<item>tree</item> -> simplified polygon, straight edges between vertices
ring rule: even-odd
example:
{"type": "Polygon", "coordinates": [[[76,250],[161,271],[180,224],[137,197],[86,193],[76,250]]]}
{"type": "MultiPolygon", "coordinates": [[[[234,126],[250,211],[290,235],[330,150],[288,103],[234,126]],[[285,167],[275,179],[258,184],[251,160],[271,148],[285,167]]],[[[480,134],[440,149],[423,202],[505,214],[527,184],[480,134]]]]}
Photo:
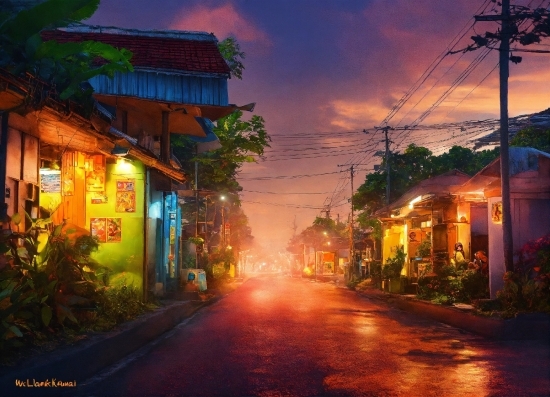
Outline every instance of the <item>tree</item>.
{"type": "Polygon", "coordinates": [[[510,141],[510,146],[531,147],[550,153],[550,128],[545,129],[538,127],[529,127],[519,131],[510,141]]]}
{"type": "MultiPolygon", "coordinates": [[[[242,189],[237,180],[237,176],[240,169],[245,163],[254,162],[263,155],[271,140],[264,127],[265,120],[259,115],[252,115],[249,120],[243,120],[243,112],[239,110],[227,116],[216,121],[213,130],[220,142],[222,148],[196,155],[195,144],[190,138],[183,135],[173,135],[170,140],[175,155],[182,165],[190,180],[195,180],[195,163],[198,163],[198,173],[197,178],[201,189],[231,194],[230,202],[233,204],[228,219],[231,223],[231,244],[238,248],[252,244],[253,238],[248,223],[248,219],[240,207],[238,194],[242,189]]],[[[235,38],[230,37],[217,44],[220,52],[230,67],[232,76],[241,79],[244,66],[241,61],[245,56],[235,38]]],[[[194,203],[183,207],[183,212],[193,219],[198,207],[194,203]]]]}
{"type": "MultiPolygon", "coordinates": [[[[457,169],[468,174],[473,175],[499,156],[499,149],[487,150],[476,152],[464,147],[454,146],[447,152],[435,157],[429,149],[410,144],[402,154],[392,153],[390,158],[391,174],[390,202],[394,201],[415,185],[424,180],[444,173],[453,169],[457,169]]],[[[358,189],[353,199],[355,209],[362,211],[358,216],[358,222],[363,227],[373,227],[376,232],[378,226],[372,219],[372,214],[384,206],[384,199],[386,187],[386,172],[384,163],[383,171],[367,174],[365,181],[358,189]]]]}
{"type": "Polygon", "coordinates": [[[119,50],[109,45],[93,41],[60,44],[55,41],[43,41],[40,34],[44,30],[66,27],[91,17],[99,5],[99,0],[47,0],[31,8],[24,9],[16,14],[4,13],[0,15],[0,67],[17,76],[24,76],[26,72],[47,83],[56,90],[61,100],[70,99],[88,106],[92,100],[92,90],[80,87],[82,83],[97,75],[113,76],[116,71],[124,72],[134,70],[129,61],[132,55],[130,51],[123,49],[119,50]]]}
{"type": "Polygon", "coordinates": [[[194,165],[196,160],[199,164],[199,171],[198,178],[201,188],[224,192],[231,192],[235,193],[242,190],[236,178],[239,170],[244,163],[257,161],[255,156],[262,156],[271,139],[264,128],[264,120],[261,116],[253,115],[249,121],[240,120],[243,115],[242,111],[235,112],[217,121],[214,131],[219,140],[222,147],[216,150],[195,155],[195,143],[189,138],[183,135],[173,135],[171,142],[174,152],[187,174],[194,177],[194,165]]]}
{"type": "Polygon", "coordinates": [[[218,47],[222,56],[223,56],[227,63],[231,71],[231,76],[242,79],[242,73],[244,69],[244,65],[240,60],[245,58],[245,53],[240,50],[240,46],[234,37],[229,37],[224,40],[218,43],[218,47]]]}
{"type": "Polygon", "coordinates": [[[325,243],[329,241],[335,246],[346,244],[349,238],[349,229],[342,223],[328,218],[316,217],[311,226],[308,227],[299,234],[292,238],[287,245],[287,251],[296,254],[303,253],[303,246],[312,247],[316,250],[320,250],[324,247],[326,247],[325,243]]]}

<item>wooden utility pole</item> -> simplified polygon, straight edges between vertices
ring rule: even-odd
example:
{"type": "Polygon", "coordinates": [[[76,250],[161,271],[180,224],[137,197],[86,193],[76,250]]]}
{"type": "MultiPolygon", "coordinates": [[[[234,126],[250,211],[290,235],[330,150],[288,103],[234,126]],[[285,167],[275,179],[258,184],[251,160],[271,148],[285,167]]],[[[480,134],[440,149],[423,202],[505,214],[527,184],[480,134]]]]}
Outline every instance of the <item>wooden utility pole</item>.
{"type": "MultiPolygon", "coordinates": [[[[355,261],[354,244],[354,214],[353,201],[354,187],[353,183],[354,175],[354,167],[352,164],[350,167],[350,177],[351,193],[350,202],[351,206],[350,221],[350,271],[355,261]]],[[[359,263],[358,274],[359,278],[361,274],[360,270],[360,261],[359,263]]]]}
{"type": "Polygon", "coordinates": [[[383,127],[374,127],[378,130],[384,131],[385,137],[383,142],[385,142],[385,156],[386,179],[386,196],[385,203],[387,207],[390,203],[390,181],[391,183],[390,174],[390,152],[389,147],[390,141],[388,137],[388,131],[395,129],[389,126],[383,127]]]}
{"type": "Polygon", "coordinates": [[[476,16],[476,21],[501,21],[501,27],[499,55],[500,87],[500,171],[501,177],[502,217],[503,239],[504,261],[506,271],[513,271],[513,243],[511,213],[510,192],[509,165],[509,139],[508,116],[508,89],[509,67],[510,38],[511,30],[510,0],[502,0],[502,11],[501,15],[489,16],[476,16]]]}

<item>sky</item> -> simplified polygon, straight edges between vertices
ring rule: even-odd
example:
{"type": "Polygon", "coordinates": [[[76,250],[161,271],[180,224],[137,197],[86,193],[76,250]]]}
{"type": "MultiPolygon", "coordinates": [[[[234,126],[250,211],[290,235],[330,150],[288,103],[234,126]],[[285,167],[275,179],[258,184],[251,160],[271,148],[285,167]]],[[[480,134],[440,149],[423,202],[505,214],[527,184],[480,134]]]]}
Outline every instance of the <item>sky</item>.
{"type": "MultiPolygon", "coordinates": [[[[326,216],[346,222],[350,213],[349,199],[352,191],[351,168],[353,164],[353,192],[381,160],[375,153],[384,149],[384,133],[374,128],[380,126],[403,127],[407,125],[452,125],[447,129],[409,131],[395,130],[390,132],[391,150],[402,151],[411,143],[428,147],[435,155],[444,152],[454,144],[471,147],[471,139],[490,130],[453,127],[464,121],[497,119],[499,111],[498,50],[482,50],[446,55],[449,51],[461,49],[472,43],[469,37],[498,29],[495,22],[474,22],[474,14],[500,14],[499,6],[489,0],[157,0],[103,0],[88,24],[140,29],[202,31],[214,33],[220,41],[230,36],[235,37],[245,54],[243,80],[232,78],[229,82],[229,102],[240,105],[256,102],[254,114],[264,117],[266,130],[273,140],[263,159],[243,166],[237,178],[242,187],[242,204],[256,240],[265,247],[283,251],[292,235],[311,225],[316,216],[326,216]]],[[[524,58],[518,65],[510,63],[509,112],[510,117],[538,112],[550,107],[550,54],[516,52],[524,58]]],[[[512,4],[532,7],[550,7],[550,0],[512,0],[512,4]]],[[[550,40],[529,48],[550,51],[550,40]]]]}

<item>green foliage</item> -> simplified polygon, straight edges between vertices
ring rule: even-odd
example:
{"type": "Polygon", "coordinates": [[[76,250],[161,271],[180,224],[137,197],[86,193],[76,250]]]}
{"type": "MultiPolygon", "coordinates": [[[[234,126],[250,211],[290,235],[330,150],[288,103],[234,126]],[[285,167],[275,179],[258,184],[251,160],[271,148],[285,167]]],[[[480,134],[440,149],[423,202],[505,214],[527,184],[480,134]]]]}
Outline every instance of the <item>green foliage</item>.
{"type": "Polygon", "coordinates": [[[229,37],[218,43],[218,48],[222,56],[226,61],[231,71],[231,76],[242,79],[242,73],[244,69],[244,65],[241,60],[245,58],[245,53],[240,50],[240,46],[234,37],[229,37]]]}
{"type": "Polygon", "coordinates": [[[507,312],[516,313],[519,311],[535,311],[550,312],[549,285],[548,277],[542,277],[530,278],[526,275],[521,275],[511,272],[507,272],[504,277],[504,286],[502,290],[497,292],[497,297],[507,312]]]}
{"type": "Polygon", "coordinates": [[[322,250],[327,247],[327,242],[331,241],[331,247],[337,247],[340,245],[344,244],[348,245],[349,237],[349,229],[342,223],[328,218],[316,217],[311,226],[308,227],[290,240],[287,246],[287,250],[296,254],[303,253],[304,243],[306,247],[312,247],[318,250],[322,250]]]}
{"type": "Polygon", "coordinates": [[[550,129],[544,129],[536,127],[529,127],[519,131],[510,141],[510,146],[531,147],[550,153],[550,129]]]}
{"type": "Polygon", "coordinates": [[[453,266],[443,266],[436,269],[436,273],[426,272],[420,276],[418,282],[418,293],[419,297],[441,304],[466,303],[472,303],[479,299],[485,299],[489,297],[489,283],[488,276],[481,273],[475,270],[458,270],[453,266]]]}
{"type": "Polygon", "coordinates": [[[271,139],[264,128],[264,119],[260,116],[254,115],[247,122],[241,119],[243,115],[242,111],[235,112],[217,121],[217,125],[213,130],[219,139],[222,147],[216,150],[203,153],[195,156],[194,143],[190,138],[183,135],[172,135],[171,142],[175,154],[182,164],[186,172],[190,175],[190,179],[194,181],[195,161],[199,163],[199,173],[198,178],[201,188],[210,190],[236,192],[242,190],[235,177],[244,163],[257,161],[254,156],[262,156],[271,139]]]}
{"type": "Polygon", "coordinates": [[[406,255],[404,251],[404,246],[396,246],[396,255],[392,258],[387,258],[386,262],[382,268],[382,277],[390,279],[399,279],[401,275],[401,272],[405,263],[406,255]]]}
{"type": "MultiPolygon", "coordinates": [[[[40,31],[66,26],[90,17],[96,11],[100,0],[48,0],[31,8],[23,10],[0,24],[0,67],[5,69],[16,75],[28,73],[52,86],[59,94],[60,100],[71,99],[87,105],[91,99],[91,91],[82,90],[80,84],[97,75],[113,76],[115,72],[134,71],[129,61],[132,55],[128,50],[119,50],[109,45],[92,41],[77,43],[58,43],[54,41],[43,42],[40,31]],[[106,62],[98,66],[98,58],[106,62]]],[[[32,92],[33,100],[47,95],[47,93],[32,92]]]]}
{"type": "MultiPolygon", "coordinates": [[[[57,329],[67,327],[79,327],[77,309],[94,307],[100,299],[107,280],[108,273],[107,269],[97,264],[89,257],[90,253],[97,249],[98,243],[83,229],[60,226],[54,227],[43,250],[38,253],[38,222],[34,222],[32,227],[24,232],[5,231],[0,237],[0,350],[7,350],[23,345],[23,341],[30,341],[43,338],[57,329]]],[[[13,215],[11,223],[16,227],[23,217],[13,215]]]]}
{"type": "MultiPolygon", "coordinates": [[[[415,185],[424,180],[452,170],[457,169],[468,174],[473,175],[499,156],[498,148],[488,151],[480,151],[476,152],[460,146],[453,146],[449,151],[435,157],[429,149],[412,144],[407,147],[403,153],[391,153],[390,160],[390,177],[391,181],[390,192],[390,202],[394,201],[415,185]]],[[[386,197],[386,166],[384,158],[381,170],[367,175],[364,182],[357,190],[353,197],[353,204],[355,209],[362,211],[358,217],[361,226],[366,227],[371,224],[372,214],[385,205],[386,197]]]]}
{"type": "Polygon", "coordinates": [[[422,240],[418,247],[417,248],[416,255],[419,257],[429,257],[431,254],[431,239],[427,238],[423,240],[422,240]]]}
{"type": "Polygon", "coordinates": [[[105,291],[99,304],[98,315],[100,318],[100,322],[103,326],[114,325],[122,323],[133,319],[143,313],[147,310],[147,305],[141,301],[141,290],[132,285],[127,287],[125,285],[119,288],[109,288],[105,291]]]}

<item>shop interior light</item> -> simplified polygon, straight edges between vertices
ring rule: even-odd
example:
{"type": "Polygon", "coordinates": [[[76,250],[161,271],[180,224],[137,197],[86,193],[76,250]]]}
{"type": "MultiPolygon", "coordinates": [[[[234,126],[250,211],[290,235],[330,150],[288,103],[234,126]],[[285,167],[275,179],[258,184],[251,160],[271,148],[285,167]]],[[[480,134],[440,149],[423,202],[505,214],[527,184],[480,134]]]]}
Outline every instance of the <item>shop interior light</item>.
{"type": "Polygon", "coordinates": [[[414,208],[414,204],[420,201],[421,201],[422,197],[420,196],[415,197],[413,200],[412,199],[409,203],[409,208],[412,209],[414,208]]]}

